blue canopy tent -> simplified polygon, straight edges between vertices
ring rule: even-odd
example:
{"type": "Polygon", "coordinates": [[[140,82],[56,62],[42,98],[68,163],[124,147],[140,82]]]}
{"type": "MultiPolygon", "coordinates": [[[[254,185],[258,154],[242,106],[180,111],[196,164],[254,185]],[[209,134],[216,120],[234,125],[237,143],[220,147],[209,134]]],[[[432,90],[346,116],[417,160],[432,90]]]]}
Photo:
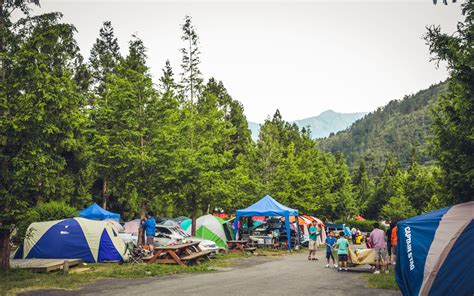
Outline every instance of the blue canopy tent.
{"type": "MultiPolygon", "coordinates": [[[[285,217],[285,226],[287,235],[288,243],[288,248],[291,249],[290,228],[290,216],[298,217],[298,210],[292,209],[285,206],[281,204],[271,197],[271,196],[267,195],[252,205],[244,209],[236,211],[236,216],[234,222],[234,237],[237,237],[238,224],[240,217],[265,216],[281,216],[285,217]]],[[[299,225],[297,226],[298,232],[299,232],[299,225]]],[[[298,244],[299,242],[299,233],[298,234],[298,244]]],[[[296,223],[298,224],[298,219],[296,219],[296,223]]]]}
{"type": "Polygon", "coordinates": [[[120,221],[120,214],[114,213],[106,210],[101,207],[95,203],[94,204],[85,209],[81,210],[79,214],[79,217],[85,218],[93,220],[104,220],[109,219],[116,220],[120,221]]]}
{"type": "Polygon", "coordinates": [[[397,250],[397,262],[395,270],[396,280],[403,295],[428,295],[432,296],[443,295],[474,295],[474,282],[472,278],[474,271],[474,254],[471,249],[474,244],[474,202],[467,202],[404,220],[397,224],[397,235],[398,239],[397,250]]]}

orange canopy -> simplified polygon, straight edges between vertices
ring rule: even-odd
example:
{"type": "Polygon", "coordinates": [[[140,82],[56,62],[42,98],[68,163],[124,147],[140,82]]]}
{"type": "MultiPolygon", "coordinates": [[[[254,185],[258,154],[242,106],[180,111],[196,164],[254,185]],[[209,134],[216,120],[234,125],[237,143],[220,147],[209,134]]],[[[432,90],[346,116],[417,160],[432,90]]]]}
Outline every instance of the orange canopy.
{"type": "Polygon", "coordinates": [[[323,226],[325,226],[325,224],[319,219],[315,217],[308,215],[301,215],[305,218],[311,221],[315,221],[319,224],[323,226]]]}

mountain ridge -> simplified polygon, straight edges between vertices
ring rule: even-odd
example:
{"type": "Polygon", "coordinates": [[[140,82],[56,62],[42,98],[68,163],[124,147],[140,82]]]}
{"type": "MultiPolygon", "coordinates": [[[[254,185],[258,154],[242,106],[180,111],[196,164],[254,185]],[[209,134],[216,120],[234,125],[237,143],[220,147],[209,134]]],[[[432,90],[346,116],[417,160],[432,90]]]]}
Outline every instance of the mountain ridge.
{"type": "Polygon", "coordinates": [[[414,94],[408,95],[399,100],[393,100],[356,121],[348,128],[326,138],[319,140],[320,148],[331,153],[341,152],[345,155],[350,166],[362,158],[366,163],[373,174],[379,173],[370,169],[371,168],[382,168],[388,157],[395,157],[402,167],[408,167],[414,158],[421,164],[428,164],[433,161],[428,149],[430,144],[429,140],[432,135],[431,126],[433,118],[432,109],[438,98],[446,89],[448,82],[444,81],[433,85],[414,94]]]}
{"type": "MultiPolygon", "coordinates": [[[[296,123],[299,128],[308,127],[310,128],[312,137],[314,139],[328,137],[331,133],[335,133],[339,131],[343,130],[349,127],[352,123],[368,114],[368,112],[361,112],[343,113],[337,112],[331,109],[329,109],[322,112],[318,115],[302,119],[292,121],[289,123],[296,123]]],[[[252,133],[252,139],[256,141],[258,138],[260,127],[259,123],[248,121],[249,129],[250,129],[252,133]]]]}

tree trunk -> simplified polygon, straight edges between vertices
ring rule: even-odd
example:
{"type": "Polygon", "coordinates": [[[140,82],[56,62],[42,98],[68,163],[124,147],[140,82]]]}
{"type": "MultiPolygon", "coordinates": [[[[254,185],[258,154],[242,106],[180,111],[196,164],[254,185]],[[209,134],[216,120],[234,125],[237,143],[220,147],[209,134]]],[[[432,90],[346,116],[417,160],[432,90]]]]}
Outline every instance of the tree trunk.
{"type": "Polygon", "coordinates": [[[10,269],[10,231],[7,229],[0,229],[0,270],[7,271],[10,269]]]}
{"type": "Polygon", "coordinates": [[[193,196],[192,203],[192,223],[191,234],[192,236],[196,236],[196,222],[197,218],[196,211],[196,201],[194,197],[193,196]]]}
{"type": "Polygon", "coordinates": [[[108,180],[106,176],[103,181],[102,194],[103,203],[103,207],[106,211],[107,207],[108,197],[107,193],[108,189],[108,180]]]}
{"type": "Polygon", "coordinates": [[[141,224],[141,220],[142,222],[146,215],[146,208],[144,204],[141,205],[140,216],[140,223],[138,235],[137,241],[138,245],[144,245],[145,243],[145,234],[144,229],[141,224]]]}

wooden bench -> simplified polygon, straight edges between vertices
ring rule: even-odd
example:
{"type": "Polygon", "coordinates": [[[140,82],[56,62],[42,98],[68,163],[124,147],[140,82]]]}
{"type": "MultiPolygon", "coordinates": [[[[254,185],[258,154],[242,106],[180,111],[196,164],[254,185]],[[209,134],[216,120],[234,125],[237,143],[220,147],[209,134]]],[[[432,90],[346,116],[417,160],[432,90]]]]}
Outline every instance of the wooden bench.
{"type": "Polygon", "coordinates": [[[65,261],[67,261],[67,266],[70,267],[81,264],[83,260],[79,259],[13,259],[9,261],[12,268],[28,269],[34,272],[48,272],[58,270],[62,270],[64,266],[65,261]]]}
{"type": "Polygon", "coordinates": [[[204,257],[208,258],[206,257],[213,252],[210,251],[202,251],[198,252],[195,252],[181,258],[181,261],[183,261],[187,263],[188,265],[191,263],[198,265],[201,263],[198,261],[204,257]]]}
{"type": "Polygon", "coordinates": [[[257,248],[255,247],[248,247],[244,248],[244,250],[253,253],[251,254],[255,253],[253,252],[256,251],[257,248]]]}

